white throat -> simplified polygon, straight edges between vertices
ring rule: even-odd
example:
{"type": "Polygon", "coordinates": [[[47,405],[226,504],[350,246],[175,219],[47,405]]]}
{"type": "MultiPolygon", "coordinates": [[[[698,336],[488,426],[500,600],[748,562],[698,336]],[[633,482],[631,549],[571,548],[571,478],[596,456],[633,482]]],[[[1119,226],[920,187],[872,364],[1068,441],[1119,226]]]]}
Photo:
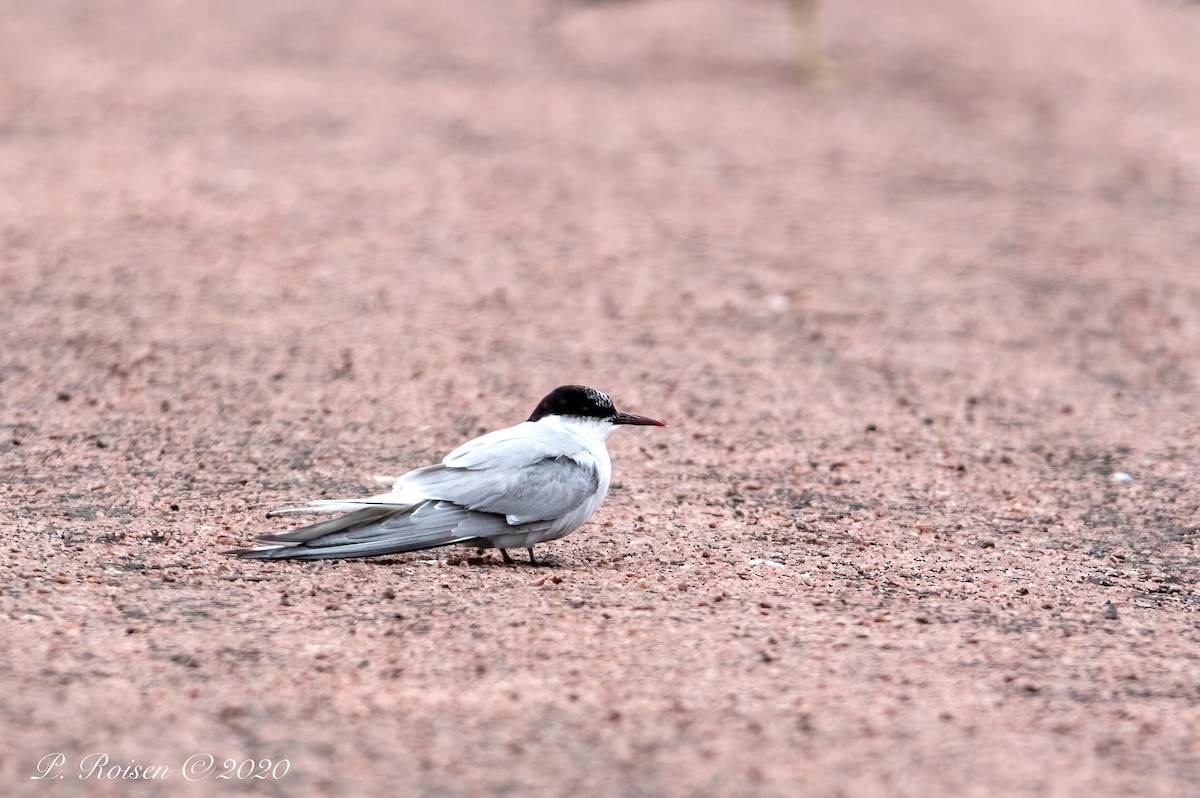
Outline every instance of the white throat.
{"type": "Polygon", "coordinates": [[[587,440],[604,442],[615,429],[616,425],[607,420],[602,419],[572,416],[546,416],[535,423],[557,426],[569,431],[587,440]]]}

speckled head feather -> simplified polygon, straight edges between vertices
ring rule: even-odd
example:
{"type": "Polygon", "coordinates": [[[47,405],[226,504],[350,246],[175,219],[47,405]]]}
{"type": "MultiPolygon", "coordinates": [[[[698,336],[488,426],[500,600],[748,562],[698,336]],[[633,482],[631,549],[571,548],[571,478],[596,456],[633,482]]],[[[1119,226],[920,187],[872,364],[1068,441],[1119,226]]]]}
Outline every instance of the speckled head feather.
{"type": "Polygon", "coordinates": [[[580,385],[569,385],[556,388],[540,401],[528,420],[535,422],[545,417],[553,415],[603,419],[610,419],[618,414],[610,397],[606,394],[589,387],[580,385]]]}

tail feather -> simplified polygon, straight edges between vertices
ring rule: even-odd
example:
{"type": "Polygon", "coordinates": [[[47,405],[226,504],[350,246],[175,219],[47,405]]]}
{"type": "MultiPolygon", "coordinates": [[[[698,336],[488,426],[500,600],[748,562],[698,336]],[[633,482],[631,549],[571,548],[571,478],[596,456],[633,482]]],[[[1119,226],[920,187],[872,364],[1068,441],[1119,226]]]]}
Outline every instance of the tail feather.
{"type": "Polygon", "coordinates": [[[267,517],[272,518],[284,515],[341,512],[349,513],[368,505],[373,506],[387,506],[394,510],[402,509],[408,505],[400,504],[393,500],[388,502],[390,495],[385,494],[380,496],[363,499],[314,500],[307,505],[285,508],[268,512],[267,517]]]}
{"type": "Polygon", "coordinates": [[[342,516],[283,533],[258,537],[263,546],[226,552],[246,559],[316,559],[364,557],[415,551],[457,544],[492,545],[488,536],[516,531],[502,515],[472,511],[451,502],[430,500],[412,506],[373,504],[342,516]]]}
{"type": "Polygon", "coordinates": [[[265,543],[304,543],[326,535],[338,532],[382,518],[392,513],[398,512],[400,508],[378,505],[374,505],[353,511],[348,514],[282,533],[259,536],[258,540],[265,543]]]}

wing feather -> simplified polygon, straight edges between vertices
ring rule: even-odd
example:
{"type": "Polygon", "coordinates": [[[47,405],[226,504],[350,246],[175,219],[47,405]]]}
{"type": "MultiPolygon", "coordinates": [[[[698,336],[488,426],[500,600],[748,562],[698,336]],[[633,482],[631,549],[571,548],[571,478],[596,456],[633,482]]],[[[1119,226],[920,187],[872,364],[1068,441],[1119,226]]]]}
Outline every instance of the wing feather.
{"type": "Polygon", "coordinates": [[[557,519],[573,510],[589,499],[598,490],[600,477],[594,463],[567,456],[543,458],[515,470],[505,470],[498,468],[472,469],[442,466],[424,470],[403,486],[403,493],[410,496],[418,494],[427,500],[448,501],[470,510],[505,516],[510,524],[557,519]]]}
{"type": "Polygon", "coordinates": [[[600,485],[600,474],[594,458],[582,440],[568,431],[536,427],[526,422],[484,435],[458,447],[445,458],[442,464],[415,470],[401,477],[393,488],[394,499],[409,502],[420,500],[450,501],[470,510],[504,515],[511,525],[559,518],[577,508],[595,494],[600,485]]]}

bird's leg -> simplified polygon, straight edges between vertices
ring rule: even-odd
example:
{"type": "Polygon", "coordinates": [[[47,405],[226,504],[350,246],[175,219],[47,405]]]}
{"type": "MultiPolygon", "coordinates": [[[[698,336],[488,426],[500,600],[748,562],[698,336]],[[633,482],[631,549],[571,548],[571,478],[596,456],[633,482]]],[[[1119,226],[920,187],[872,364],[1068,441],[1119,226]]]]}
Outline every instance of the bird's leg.
{"type": "Polygon", "coordinates": [[[528,546],[527,549],[529,556],[529,561],[531,565],[538,565],[538,563],[535,559],[534,554],[534,550],[532,546],[528,546]]]}
{"type": "Polygon", "coordinates": [[[512,559],[509,555],[506,549],[501,548],[500,551],[502,555],[504,563],[511,564],[514,563],[512,559]]]}

